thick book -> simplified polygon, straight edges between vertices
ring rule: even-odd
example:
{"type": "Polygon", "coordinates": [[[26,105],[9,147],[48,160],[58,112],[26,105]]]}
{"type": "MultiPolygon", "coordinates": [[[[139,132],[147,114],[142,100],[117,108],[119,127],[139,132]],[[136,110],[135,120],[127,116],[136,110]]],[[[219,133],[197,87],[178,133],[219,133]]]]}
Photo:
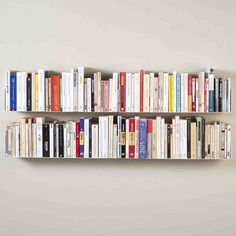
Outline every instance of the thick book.
{"type": "Polygon", "coordinates": [[[15,72],[11,72],[10,77],[10,110],[12,111],[16,111],[17,107],[17,99],[16,95],[17,91],[17,85],[16,74],[15,72]]]}
{"type": "Polygon", "coordinates": [[[60,111],[60,76],[58,75],[53,75],[49,78],[51,78],[51,111],[58,111],[56,112],[60,111]]]}
{"type": "Polygon", "coordinates": [[[80,156],[80,122],[77,121],[76,124],[76,158],[79,158],[80,156]]]}
{"type": "Polygon", "coordinates": [[[129,158],[132,158],[132,160],[135,156],[135,120],[134,118],[130,118],[129,121],[129,158]]]}
{"type": "Polygon", "coordinates": [[[82,118],[84,117],[80,118],[80,157],[83,158],[84,158],[84,118],[82,118]]]}
{"type": "Polygon", "coordinates": [[[147,156],[147,120],[142,118],[142,119],[139,120],[139,158],[141,159],[145,159],[147,156]]]}
{"type": "Polygon", "coordinates": [[[50,146],[49,137],[50,139],[49,132],[49,124],[43,124],[43,157],[49,157],[50,155],[50,146]]]}
{"type": "Polygon", "coordinates": [[[126,72],[121,72],[120,75],[120,110],[121,112],[125,112],[126,110],[126,72]]]}

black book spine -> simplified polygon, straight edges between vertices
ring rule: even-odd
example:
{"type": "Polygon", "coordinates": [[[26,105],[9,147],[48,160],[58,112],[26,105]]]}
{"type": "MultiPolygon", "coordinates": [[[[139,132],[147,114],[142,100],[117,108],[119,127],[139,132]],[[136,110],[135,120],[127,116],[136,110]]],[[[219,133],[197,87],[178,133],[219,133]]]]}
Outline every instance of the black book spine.
{"type": "Polygon", "coordinates": [[[172,128],[170,124],[168,124],[167,127],[167,158],[171,158],[171,140],[172,128]]]}
{"type": "Polygon", "coordinates": [[[43,157],[49,157],[49,151],[50,149],[49,144],[50,146],[49,137],[49,124],[43,124],[43,157]]]}
{"type": "Polygon", "coordinates": [[[89,157],[92,157],[92,121],[93,120],[89,119],[89,157]]]}
{"type": "Polygon", "coordinates": [[[202,118],[202,157],[204,160],[205,156],[205,118],[202,118]]]}
{"type": "Polygon", "coordinates": [[[220,78],[219,81],[219,112],[222,112],[222,92],[223,90],[222,91],[223,87],[222,82],[223,84],[222,78],[220,78]]]}
{"type": "Polygon", "coordinates": [[[32,99],[31,84],[32,78],[31,80],[31,75],[29,72],[27,76],[26,87],[26,95],[27,93],[26,97],[27,101],[26,99],[27,109],[27,111],[31,111],[32,110],[31,103],[32,99]]]}
{"type": "Polygon", "coordinates": [[[91,83],[91,111],[94,112],[95,111],[94,104],[94,78],[92,78],[91,83]]]}
{"type": "Polygon", "coordinates": [[[56,142],[57,144],[57,140],[56,137],[57,139],[56,134],[56,124],[53,124],[53,135],[54,139],[53,137],[54,152],[54,157],[58,156],[57,155],[57,147],[56,142]]]}
{"type": "Polygon", "coordinates": [[[191,118],[187,118],[187,158],[191,158],[191,118]]]}
{"type": "Polygon", "coordinates": [[[59,137],[58,136],[59,142],[59,157],[64,157],[64,131],[63,124],[59,124],[58,128],[59,130],[58,135],[59,137]]]}
{"type": "Polygon", "coordinates": [[[121,157],[124,158],[126,157],[126,120],[127,119],[123,118],[121,120],[121,157]]]}

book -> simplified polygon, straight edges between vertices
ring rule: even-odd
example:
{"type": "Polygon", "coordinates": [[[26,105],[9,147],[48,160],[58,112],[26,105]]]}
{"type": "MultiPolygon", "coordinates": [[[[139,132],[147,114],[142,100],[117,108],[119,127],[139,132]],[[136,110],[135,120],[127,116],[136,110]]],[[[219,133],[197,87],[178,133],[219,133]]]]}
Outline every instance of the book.
{"type": "Polygon", "coordinates": [[[51,79],[51,111],[56,111],[56,112],[60,111],[60,76],[58,75],[52,75],[50,79],[51,79]]]}

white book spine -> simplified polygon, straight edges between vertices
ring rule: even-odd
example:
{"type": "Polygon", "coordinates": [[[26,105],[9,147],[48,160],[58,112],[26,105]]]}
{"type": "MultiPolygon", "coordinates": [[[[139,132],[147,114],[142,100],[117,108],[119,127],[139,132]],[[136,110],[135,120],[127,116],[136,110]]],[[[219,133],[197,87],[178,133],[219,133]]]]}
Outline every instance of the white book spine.
{"type": "Polygon", "coordinates": [[[78,75],[79,79],[78,84],[78,111],[83,112],[84,110],[84,98],[83,100],[84,96],[84,67],[79,67],[78,70],[78,75]]]}
{"type": "Polygon", "coordinates": [[[62,99],[61,97],[62,101],[62,110],[63,112],[67,111],[67,82],[68,84],[67,79],[67,72],[62,72],[62,81],[61,79],[62,83],[62,89],[63,87],[62,92],[62,99]]]}
{"type": "Polygon", "coordinates": [[[199,95],[198,97],[199,91],[199,85],[198,80],[196,77],[195,84],[196,90],[195,95],[196,93],[196,99],[195,104],[196,102],[195,106],[196,108],[196,112],[199,112],[199,95]]]}
{"type": "Polygon", "coordinates": [[[6,111],[10,111],[10,72],[9,70],[5,70],[5,109],[6,111]]]}
{"type": "Polygon", "coordinates": [[[29,157],[29,125],[30,124],[26,123],[25,128],[25,157],[29,157]]]}
{"type": "Polygon", "coordinates": [[[45,71],[41,69],[39,70],[38,71],[38,111],[45,111],[45,71]]]}
{"type": "Polygon", "coordinates": [[[166,158],[165,153],[165,138],[164,140],[165,134],[165,120],[163,117],[161,120],[161,134],[162,140],[161,138],[162,143],[161,150],[161,159],[165,159],[166,158]]]}
{"type": "Polygon", "coordinates": [[[71,70],[71,74],[73,81],[73,111],[78,111],[78,70],[73,68],[71,70]]]}
{"type": "Polygon", "coordinates": [[[209,112],[209,80],[210,79],[206,78],[206,112],[209,112]]]}
{"type": "Polygon", "coordinates": [[[113,93],[112,94],[113,98],[112,101],[113,99],[112,110],[113,112],[117,112],[118,110],[118,73],[113,73],[113,91],[112,89],[113,93]]]}
{"type": "Polygon", "coordinates": [[[228,87],[227,96],[228,96],[227,101],[227,112],[231,112],[231,78],[228,78],[227,83],[228,83],[228,87]]]}
{"type": "Polygon", "coordinates": [[[134,75],[135,85],[134,93],[135,103],[135,108],[134,106],[135,112],[139,112],[140,110],[140,75],[139,73],[135,73],[134,75]]]}
{"type": "Polygon", "coordinates": [[[104,147],[103,152],[104,158],[108,158],[109,157],[108,154],[109,151],[108,150],[109,141],[108,140],[109,136],[108,129],[108,117],[106,117],[108,116],[104,117],[104,128],[103,132],[104,131],[103,139],[104,145],[103,143],[104,147]]]}
{"type": "Polygon", "coordinates": [[[97,111],[99,112],[103,110],[101,110],[102,106],[101,102],[102,98],[101,100],[102,96],[102,83],[101,76],[101,72],[97,72],[97,76],[98,84],[97,89],[98,93],[97,91],[98,95],[97,106],[97,111]]]}
{"type": "Polygon", "coordinates": [[[129,158],[129,119],[126,119],[126,158],[129,158]]]}
{"type": "Polygon", "coordinates": [[[120,158],[121,158],[121,139],[120,135],[121,131],[121,116],[118,116],[117,119],[117,157],[120,158]]]}
{"type": "Polygon", "coordinates": [[[168,87],[169,73],[164,73],[164,75],[163,79],[164,85],[163,90],[164,88],[163,95],[163,112],[168,112],[168,87]]]}
{"type": "Polygon", "coordinates": [[[32,139],[33,143],[32,147],[33,151],[32,150],[33,157],[37,157],[37,130],[36,123],[32,123],[32,139]]]}
{"type": "MultiPolygon", "coordinates": [[[[16,123],[15,128],[15,157],[18,158],[20,157],[19,148],[19,139],[20,129],[19,131],[20,128],[19,123],[16,123]]],[[[11,136],[10,134],[9,136],[11,136]]]]}
{"type": "Polygon", "coordinates": [[[184,112],[188,112],[188,73],[184,73],[184,112]]]}
{"type": "Polygon", "coordinates": [[[107,122],[109,122],[108,127],[109,131],[108,136],[109,134],[108,141],[109,139],[108,143],[109,141],[108,146],[109,150],[108,157],[111,158],[113,157],[113,136],[114,138],[113,129],[113,116],[108,116],[109,121],[107,122]]]}
{"type": "Polygon", "coordinates": [[[26,72],[22,72],[21,78],[22,82],[22,98],[21,103],[22,103],[21,105],[22,111],[26,111],[27,110],[26,105],[27,96],[26,93],[26,88],[27,74],[26,72]]]}
{"type": "Polygon", "coordinates": [[[91,93],[92,83],[91,78],[86,78],[87,82],[87,94],[86,92],[87,96],[87,112],[91,112],[91,93]]]}
{"type": "Polygon", "coordinates": [[[16,93],[17,99],[17,111],[22,111],[22,102],[21,104],[22,96],[22,74],[21,72],[17,72],[16,75],[16,80],[17,94],[16,93]]]}
{"type": "Polygon", "coordinates": [[[176,153],[176,159],[179,159],[180,155],[180,147],[179,142],[180,134],[179,136],[180,130],[180,123],[179,116],[176,116],[175,119],[175,127],[176,135],[175,133],[176,137],[175,143],[176,153]]]}
{"type": "Polygon", "coordinates": [[[184,147],[182,146],[184,146],[183,139],[183,121],[181,118],[179,121],[179,159],[183,159],[183,151],[184,147]]]}
{"type": "Polygon", "coordinates": [[[42,123],[36,123],[36,133],[37,137],[36,152],[36,156],[38,157],[42,157],[42,123]]]}
{"type": "Polygon", "coordinates": [[[150,107],[149,110],[150,112],[154,112],[154,88],[155,90],[154,82],[155,78],[154,77],[154,73],[150,73],[150,89],[149,87],[150,94],[149,103],[150,107]]]}
{"type": "Polygon", "coordinates": [[[51,122],[49,125],[49,155],[51,159],[54,155],[54,140],[53,129],[53,125],[51,122]]]}
{"type": "Polygon", "coordinates": [[[67,73],[67,111],[72,112],[73,110],[73,80],[72,73],[67,73]]]}
{"type": "Polygon", "coordinates": [[[103,117],[99,116],[99,158],[102,158],[102,152],[103,145],[102,142],[103,144],[102,135],[103,126],[102,128],[103,122],[103,117]]]}
{"type": "Polygon", "coordinates": [[[157,123],[156,128],[157,137],[156,142],[156,148],[157,146],[156,150],[157,148],[156,154],[156,158],[159,159],[160,159],[160,146],[161,148],[160,141],[160,136],[161,138],[160,129],[160,117],[156,117],[156,125],[157,123]]]}
{"type": "Polygon", "coordinates": [[[92,127],[92,158],[98,158],[99,155],[98,150],[98,126],[97,124],[93,124],[92,127]]]}
{"type": "Polygon", "coordinates": [[[131,89],[132,83],[131,84],[132,74],[130,73],[126,73],[126,112],[131,112],[131,102],[132,98],[131,95],[132,97],[131,91],[132,87],[131,89]]]}
{"type": "Polygon", "coordinates": [[[85,119],[84,120],[84,158],[89,158],[89,119],[87,118],[85,119]]]}

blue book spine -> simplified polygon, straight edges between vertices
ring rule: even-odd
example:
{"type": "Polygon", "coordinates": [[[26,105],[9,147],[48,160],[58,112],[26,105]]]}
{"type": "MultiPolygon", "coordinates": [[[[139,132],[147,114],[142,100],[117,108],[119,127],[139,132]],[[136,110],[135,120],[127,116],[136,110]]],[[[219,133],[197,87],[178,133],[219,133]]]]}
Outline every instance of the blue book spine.
{"type": "Polygon", "coordinates": [[[17,104],[16,95],[17,86],[16,83],[16,74],[14,73],[12,74],[11,72],[10,79],[10,110],[12,111],[16,111],[17,104]]]}
{"type": "Polygon", "coordinates": [[[80,118],[80,158],[84,158],[84,118],[80,118]]]}
{"type": "Polygon", "coordinates": [[[180,94],[181,85],[180,74],[177,74],[176,77],[176,112],[180,112],[180,106],[181,108],[180,104],[180,100],[181,92],[180,94]]]}
{"type": "Polygon", "coordinates": [[[147,123],[146,119],[140,119],[139,124],[139,157],[140,159],[144,159],[146,158],[147,150],[147,123]]]}

